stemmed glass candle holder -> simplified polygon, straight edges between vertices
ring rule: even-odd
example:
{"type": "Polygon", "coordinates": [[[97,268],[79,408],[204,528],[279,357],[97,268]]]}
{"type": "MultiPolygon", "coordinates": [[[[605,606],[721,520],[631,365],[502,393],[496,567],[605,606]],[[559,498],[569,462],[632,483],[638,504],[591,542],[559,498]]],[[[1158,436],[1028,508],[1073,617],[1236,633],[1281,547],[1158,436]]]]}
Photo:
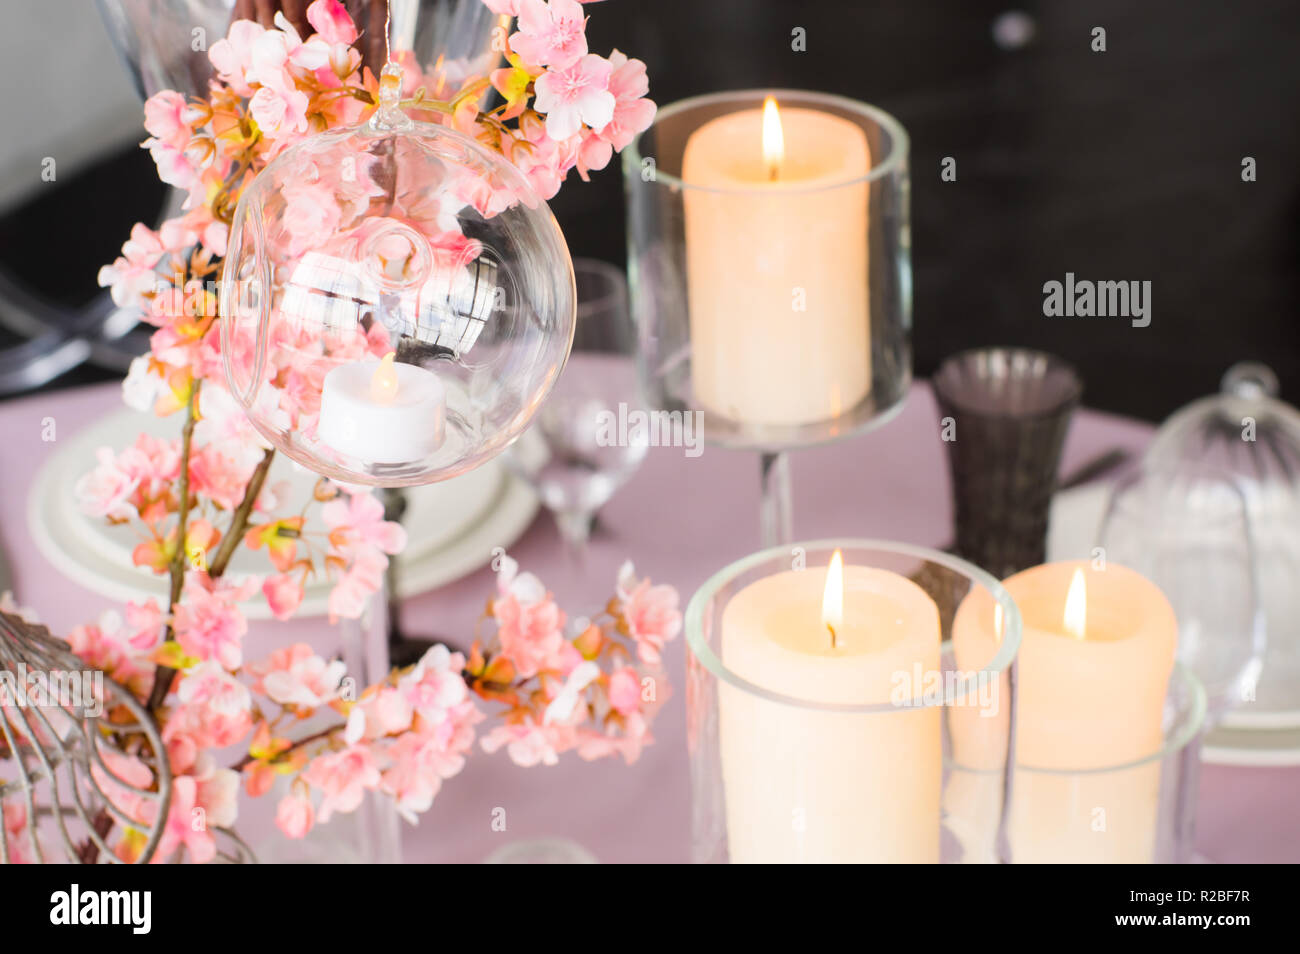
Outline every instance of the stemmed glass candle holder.
{"type": "Polygon", "coordinates": [[[648,452],[649,438],[642,428],[617,428],[618,419],[627,420],[626,410],[643,406],[636,360],[636,335],[628,312],[626,280],[621,269],[597,260],[578,259],[573,262],[577,291],[577,306],[574,339],[566,369],[529,429],[510,447],[503,460],[536,491],[543,504],[554,514],[560,533],[573,556],[583,556],[597,512],[636,471],[648,452]]]}
{"type": "Polygon", "coordinates": [[[846,539],[767,549],[722,569],[695,594],[686,611],[688,658],[688,728],[693,798],[693,851],[696,862],[887,862],[994,861],[1006,853],[1002,836],[1015,718],[1013,664],[1020,641],[1020,612],[996,579],[954,556],[904,544],[846,539]],[[952,650],[952,606],[977,592],[988,599],[981,607],[1000,639],[980,646],[986,653],[965,653],[960,671],[952,650]]]}
{"type": "Polygon", "coordinates": [[[664,410],[702,413],[704,440],[717,446],[754,450],[761,454],[764,543],[789,542],[792,530],[787,450],[860,433],[900,408],[910,382],[911,281],[908,218],[907,135],[897,120],[873,106],[817,92],[752,90],[714,94],[683,101],[659,110],[655,123],[623,152],[629,211],[629,274],[647,395],[664,410]]]}

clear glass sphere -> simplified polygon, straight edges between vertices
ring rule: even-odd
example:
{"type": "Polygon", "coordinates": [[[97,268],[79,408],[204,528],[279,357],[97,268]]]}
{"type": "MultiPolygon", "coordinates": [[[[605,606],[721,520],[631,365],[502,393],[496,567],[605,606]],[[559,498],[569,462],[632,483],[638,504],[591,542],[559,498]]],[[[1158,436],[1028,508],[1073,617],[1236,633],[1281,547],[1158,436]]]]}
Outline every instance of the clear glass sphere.
{"type": "Polygon", "coordinates": [[[572,342],[575,310],[574,275],[565,241],[547,206],[506,158],[451,128],[412,121],[398,108],[396,76],[385,75],[380,107],[366,125],[319,134],[283,152],[246,188],[235,211],[221,289],[223,350],[228,384],[261,434],[293,460],[322,475],[357,483],[395,487],[439,481],[469,471],[499,453],[525,429],[562,370],[572,342]]]}

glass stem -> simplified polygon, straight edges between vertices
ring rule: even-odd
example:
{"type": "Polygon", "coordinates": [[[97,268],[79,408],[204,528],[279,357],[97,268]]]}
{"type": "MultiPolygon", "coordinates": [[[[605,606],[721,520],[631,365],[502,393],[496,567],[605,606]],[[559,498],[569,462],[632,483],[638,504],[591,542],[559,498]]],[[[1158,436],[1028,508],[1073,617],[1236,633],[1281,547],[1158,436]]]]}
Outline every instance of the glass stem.
{"type": "Polygon", "coordinates": [[[790,463],[787,452],[761,452],[760,457],[760,519],[763,548],[787,545],[793,543],[793,521],[791,491],[790,463]]]}
{"type": "MultiPolygon", "coordinates": [[[[356,693],[385,678],[389,671],[389,657],[386,586],[382,585],[379,590],[371,594],[360,619],[340,621],[343,639],[343,658],[349,677],[354,680],[356,693]]],[[[398,864],[402,861],[399,820],[392,799],[378,792],[368,793],[357,815],[361,833],[361,848],[369,863],[398,864]]]]}
{"type": "Polygon", "coordinates": [[[592,531],[595,515],[591,510],[556,510],[554,514],[557,526],[569,555],[580,562],[585,553],[592,531]]]}

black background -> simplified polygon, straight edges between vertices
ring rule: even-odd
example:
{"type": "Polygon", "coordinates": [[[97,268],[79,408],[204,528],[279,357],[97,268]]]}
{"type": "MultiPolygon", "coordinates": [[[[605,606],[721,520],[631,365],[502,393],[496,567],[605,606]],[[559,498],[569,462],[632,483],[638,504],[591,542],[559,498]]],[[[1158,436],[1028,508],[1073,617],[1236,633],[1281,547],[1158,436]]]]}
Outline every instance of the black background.
{"type": "MultiPolygon", "coordinates": [[[[767,86],[819,89],[869,101],[895,114],[911,133],[916,372],[926,376],[945,355],[976,344],[1020,344],[1055,351],[1080,366],[1087,404],[1155,420],[1216,386],[1223,371],[1236,359],[1264,359],[1281,375],[1284,398],[1300,399],[1300,278],[1297,218],[1300,213],[1300,4],[1292,0],[1061,0],[1013,5],[982,0],[610,0],[589,6],[591,48],[603,54],[615,46],[647,62],[653,99],[662,104],[712,90],[767,86]],[[1122,319],[1050,319],[1042,316],[1043,282],[1062,279],[1068,270],[1082,279],[1152,281],[1152,323],[1135,329],[1122,319]],[[992,37],[994,20],[1012,8],[1026,11],[1037,28],[1028,46],[1002,50],[992,37]],[[939,180],[944,156],[957,159],[957,182],[939,180]],[[1257,159],[1257,182],[1241,181],[1244,156],[1257,159]],[[791,51],[791,30],[806,29],[807,52],[791,51]],[[1091,30],[1106,28],[1107,52],[1093,52],[1091,30]]],[[[37,203],[0,219],[0,260],[54,297],[73,302],[92,295],[97,267],[115,256],[134,219],[149,219],[160,191],[146,153],[118,155],[80,180],[41,193],[37,203]]],[[[614,163],[584,184],[574,174],[552,204],[575,254],[624,261],[622,174],[614,163]]],[[[66,380],[95,377],[83,369],[66,380]]]]}

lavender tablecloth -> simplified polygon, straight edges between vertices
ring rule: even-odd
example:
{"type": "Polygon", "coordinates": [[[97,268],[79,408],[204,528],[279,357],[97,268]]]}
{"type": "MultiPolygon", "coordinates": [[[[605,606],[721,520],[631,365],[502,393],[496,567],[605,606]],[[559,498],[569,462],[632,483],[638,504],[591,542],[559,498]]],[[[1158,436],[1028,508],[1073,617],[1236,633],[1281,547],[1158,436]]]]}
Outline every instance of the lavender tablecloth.
{"type": "MultiPolygon", "coordinates": [[[[461,775],[447,782],[419,828],[403,827],[405,861],[478,861],[510,839],[563,835],[585,844],[603,862],[681,862],[689,856],[689,792],[684,727],[684,647],[680,638],[665,655],[675,693],[659,714],[653,744],[633,767],[563,758],[559,766],[520,769],[503,755],[475,755],[461,775]],[[504,808],[505,832],[492,824],[504,808]]],[[[757,463],[753,455],[707,448],[699,458],[687,458],[680,448],[654,448],[638,474],[605,509],[583,569],[563,557],[552,521],[543,513],[509,552],[548,584],[563,607],[576,613],[598,607],[609,596],[620,561],[630,557],[642,573],[677,586],[684,600],[715,570],[758,547],[757,463]]],[[[931,394],[918,383],[899,417],[872,434],[794,455],[795,535],[802,539],[838,536],[874,537],[941,546],[950,528],[947,477],[931,394]]],[[[53,417],[58,438],[68,438],[119,403],[116,386],[97,386],[26,398],[0,406],[0,446],[4,492],[0,497],[0,537],[13,569],[15,591],[20,603],[35,607],[56,633],[96,617],[110,602],[59,574],[37,551],[26,526],[27,498],[34,473],[57,445],[42,440],[45,420],[53,417]]],[[[1217,862],[1300,862],[1300,769],[1205,767],[1201,776],[1198,848],[1217,862]]],[[[408,603],[406,624],[412,632],[468,633],[494,584],[487,568],[408,603]]],[[[1141,449],[1152,432],[1146,424],[1086,410],[1077,414],[1065,449],[1065,471],[1111,446],[1141,449]]],[[[254,647],[320,637],[327,625],[322,620],[296,620],[288,624],[255,623],[248,638],[254,647]]]]}

